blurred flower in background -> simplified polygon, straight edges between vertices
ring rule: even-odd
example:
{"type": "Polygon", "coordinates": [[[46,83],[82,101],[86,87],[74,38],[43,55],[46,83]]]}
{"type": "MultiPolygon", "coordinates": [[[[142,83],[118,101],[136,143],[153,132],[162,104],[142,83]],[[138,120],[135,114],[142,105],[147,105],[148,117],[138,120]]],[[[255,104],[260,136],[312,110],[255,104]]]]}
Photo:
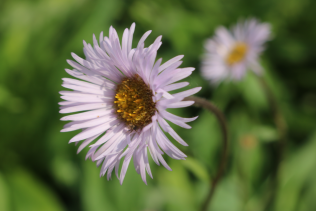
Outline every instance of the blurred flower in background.
{"type": "Polygon", "coordinates": [[[215,36],[211,39],[207,39],[205,46],[206,52],[203,59],[201,68],[202,74],[205,78],[213,83],[217,83],[225,79],[234,80],[240,80],[245,75],[248,68],[257,74],[261,74],[262,68],[260,64],[259,65],[258,56],[264,49],[264,43],[269,39],[270,33],[270,25],[267,23],[259,23],[255,18],[244,21],[241,21],[230,30],[228,30],[222,26],[216,29],[215,36]]]}
{"type": "MultiPolygon", "coordinates": [[[[187,130],[168,122],[178,135],[190,146],[176,145],[187,156],[185,160],[176,160],[164,154],[164,158],[173,171],[168,171],[155,163],[149,156],[149,162],[154,179],[148,180],[146,186],[136,171],[133,165],[129,165],[123,185],[116,179],[109,181],[104,177],[99,178],[100,170],[93,162],[84,159],[90,148],[86,147],[77,155],[77,148],[66,142],[77,135],[77,131],[61,133],[64,123],[60,120],[65,114],[58,115],[62,78],[67,78],[65,59],[71,59],[70,52],[76,52],[79,57],[84,58],[82,40],[93,43],[92,34],[98,34],[113,25],[120,37],[133,21],[138,26],[131,44],[136,47],[145,31],[154,30],[144,43],[149,47],[161,34],[163,44],[157,52],[157,57],[162,59],[162,64],[177,55],[185,55],[181,67],[196,67],[194,71],[184,81],[191,83],[180,91],[197,87],[203,87],[196,95],[212,101],[223,111],[228,120],[229,136],[229,156],[227,168],[215,191],[209,210],[230,211],[300,211],[315,210],[316,204],[316,118],[316,48],[311,44],[316,42],[315,20],[316,14],[313,0],[257,0],[241,0],[237,1],[209,0],[192,1],[184,0],[162,0],[158,1],[136,0],[127,1],[105,0],[45,0],[37,1],[1,0],[0,5],[0,160],[0,211],[64,211],[68,210],[85,211],[149,210],[154,211],[191,211],[199,209],[209,190],[211,177],[217,170],[221,153],[221,133],[215,117],[207,111],[193,107],[166,110],[175,115],[185,117],[200,116],[190,124],[193,129],[187,130]],[[277,169],[276,162],[278,156],[277,133],[264,92],[258,82],[258,77],[248,70],[239,83],[221,83],[213,89],[200,73],[200,56],[204,54],[204,41],[214,34],[218,26],[230,27],[242,17],[254,17],[271,25],[274,37],[258,60],[265,71],[261,72],[275,96],[288,128],[288,135],[284,158],[277,169]],[[278,185],[270,183],[275,176],[278,180],[278,185]]],[[[167,138],[172,141],[172,137],[166,132],[167,138]]]]}
{"type": "Polygon", "coordinates": [[[71,54],[78,63],[68,60],[69,64],[75,68],[74,70],[65,70],[71,75],[81,80],[64,78],[63,86],[75,91],[61,91],[61,98],[67,101],[60,102],[61,108],[60,113],[71,113],[80,111],[84,112],[63,117],[61,120],[72,121],[64,126],[63,132],[85,129],[71,139],[70,143],[84,140],[80,146],[78,152],[95,140],[100,139],[91,145],[86,157],[96,161],[98,166],[102,164],[100,175],[106,175],[109,181],[114,168],[121,185],[132,157],[137,174],[141,174],[142,179],[146,184],[146,171],[152,179],[147,152],[148,148],[154,161],[158,165],[162,165],[171,170],[162,156],[163,151],[175,159],[185,159],[186,155],[174,146],[162,131],[161,128],[183,146],[188,146],[184,140],[170,127],[166,120],[187,129],[192,128],[185,123],[192,121],[198,118],[182,118],[166,111],[167,108],[180,108],[192,105],[195,101],[181,101],[186,97],[198,92],[201,87],[191,89],[172,95],[168,92],[188,86],[188,82],[174,83],[191,75],[194,68],[180,68],[182,56],[177,56],[163,64],[161,59],[155,62],[157,51],[162,44],[160,35],[149,48],[144,48],[144,42],[149,35],[151,31],[146,32],[140,40],[136,48],[132,48],[132,42],[135,26],[134,22],[130,29],[125,29],[122,40],[122,48],[115,28],[110,27],[109,37],[103,37],[103,33],[100,34],[99,44],[94,35],[94,47],[84,41],[85,60],[75,54],[71,54]],[[120,178],[118,174],[120,161],[124,156],[120,178]]]}

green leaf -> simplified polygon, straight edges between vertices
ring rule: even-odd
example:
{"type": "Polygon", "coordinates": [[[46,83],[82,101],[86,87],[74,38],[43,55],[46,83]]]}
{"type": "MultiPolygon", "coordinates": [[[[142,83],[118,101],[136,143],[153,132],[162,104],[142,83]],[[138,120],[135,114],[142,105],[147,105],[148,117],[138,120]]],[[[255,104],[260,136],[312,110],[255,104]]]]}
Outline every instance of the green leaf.
{"type": "Polygon", "coordinates": [[[269,108],[268,107],[268,102],[263,89],[259,83],[258,75],[257,77],[253,72],[248,72],[243,80],[239,85],[241,88],[242,95],[243,97],[251,108],[255,110],[260,110],[269,108]]]}
{"type": "Polygon", "coordinates": [[[11,192],[12,199],[14,210],[19,211],[61,211],[65,210],[58,198],[52,190],[37,178],[31,174],[31,173],[24,169],[16,169],[15,171],[7,175],[11,192]]]}
{"type": "Polygon", "coordinates": [[[209,111],[203,110],[199,115],[198,119],[193,122],[191,131],[188,134],[189,146],[193,152],[195,157],[199,160],[202,160],[205,165],[215,170],[218,162],[215,158],[218,151],[221,150],[222,142],[221,129],[219,125],[215,116],[211,113],[209,111]]]}
{"type": "Polygon", "coordinates": [[[166,211],[172,211],[177,210],[188,211],[197,210],[195,202],[195,193],[193,185],[183,165],[180,165],[178,160],[169,159],[168,162],[173,171],[169,171],[163,168],[159,168],[159,172],[157,176],[159,183],[162,196],[164,196],[164,201],[166,205],[166,211]]]}
{"type": "Polygon", "coordinates": [[[219,182],[216,190],[215,191],[212,201],[213,201],[211,205],[208,210],[212,211],[216,210],[227,211],[239,211],[241,210],[243,201],[242,200],[242,195],[243,193],[235,175],[230,175],[232,176],[223,179],[219,182]]]}
{"type": "Polygon", "coordinates": [[[81,195],[83,207],[82,206],[83,210],[91,211],[106,210],[110,210],[108,211],[115,210],[112,205],[114,204],[109,200],[109,195],[108,197],[107,192],[109,192],[109,186],[108,188],[109,183],[113,182],[117,182],[115,181],[107,181],[106,177],[100,177],[99,175],[99,171],[100,169],[96,167],[95,163],[92,163],[91,160],[85,160],[83,164],[83,177],[81,181],[81,195]]]}
{"type": "Polygon", "coordinates": [[[1,172],[0,173],[0,210],[3,211],[7,211],[11,210],[9,204],[10,204],[9,199],[9,190],[4,177],[3,176],[1,172]]]}
{"type": "Polygon", "coordinates": [[[192,157],[187,157],[186,160],[182,161],[181,161],[184,166],[190,171],[198,178],[203,181],[207,183],[209,183],[209,178],[207,169],[196,159],[192,157]]]}
{"type": "Polygon", "coordinates": [[[264,141],[262,142],[267,142],[276,141],[278,138],[278,134],[276,128],[270,126],[262,125],[256,125],[253,130],[255,135],[260,139],[258,140],[264,141]]]}
{"type": "MultiPolygon", "coordinates": [[[[297,211],[296,206],[303,198],[301,191],[310,175],[315,174],[316,168],[316,140],[315,135],[310,138],[309,142],[295,153],[287,160],[283,164],[280,174],[280,188],[277,197],[276,210],[282,210],[297,211]]],[[[309,187],[315,189],[315,185],[310,184],[309,187]]]]}
{"type": "Polygon", "coordinates": [[[310,176],[305,183],[306,183],[304,189],[307,191],[302,192],[302,196],[300,201],[299,199],[298,211],[301,211],[314,210],[316,206],[316,188],[315,190],[316,184],[316,173],[315,169],[312,169],[310,176]]]}

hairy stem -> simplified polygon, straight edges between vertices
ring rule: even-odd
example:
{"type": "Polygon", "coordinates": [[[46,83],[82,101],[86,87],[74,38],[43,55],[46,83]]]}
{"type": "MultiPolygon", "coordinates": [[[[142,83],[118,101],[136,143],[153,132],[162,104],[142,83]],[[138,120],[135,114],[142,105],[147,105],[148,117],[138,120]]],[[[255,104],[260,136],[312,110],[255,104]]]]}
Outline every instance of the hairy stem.
{"type": "Polygon", "coordinates": [[[201,208],[202,211],[206,211],[208,208],[217,185],[221,178],[224,170],[226,166],[228,154],[228,131],[226,121],[224,116],[222,112],[213,104],[205,99],[193,96],[191,96],[186,98],[183,100],[191,101],[195,101],[195,102],[194,106],[201,107],[207,109],[215,115],[220,125],[222,133],[223,139],[223,148],[222,152],[221,161],[216,174],[214,177],[211,177],[210,188],[209,192],[201,208]]]}

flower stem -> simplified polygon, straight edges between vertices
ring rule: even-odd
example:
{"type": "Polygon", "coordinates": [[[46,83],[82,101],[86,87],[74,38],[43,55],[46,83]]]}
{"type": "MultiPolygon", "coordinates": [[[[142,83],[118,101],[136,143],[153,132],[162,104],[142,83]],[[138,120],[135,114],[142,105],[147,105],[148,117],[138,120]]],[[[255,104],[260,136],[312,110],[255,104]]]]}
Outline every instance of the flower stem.
{"type": "Polygon", "coordinates": [[[265,93],[269,103],[273,118],[274,123],[278,132],[278,136],[277,149],[277,159],[275,163],[273,174],[273,177],[271,181],[271,185],[273,189],[269,202],[267,205],[267,210],[273,210],[275,205],[276,194],[278,187],[278,172],[285,152],[286,140],[287,129],[285,121],[283,116],[280,110],[277,102],[275,97],[273,93],[266,82],[263,77],[259,77],[259,82],[261,85],[265,93]]]}
{"type": "Polygon", "coordinates": [[[223,148],[222,152],[221,161],[216,174],[214,178],[213,176],[211,179],[209,192],[201,208],[202,211],[206,211],[208,208],[217,185],[221,178],[224,170],[226,166],[228,154],[228,131],[226,122],[225,118],[223,114],[214,104],[210,102],[205,99],[193,96],[191,96],[186,98],[183,100],[191,101],[195,101],[195,102],[194,106],[201,107],[207,109],[215,115],[220,125],[222,131],[223,141],[223,148]]]}
{"type": "Polygon", "coordinates": [[[286,141],[286,124],[283,115],[282,115],[277,102],[273,93],[264,79],[265,78],[259,77],[259,81],[265,93],[268,100],[274,121],[278,131],[279,141],[279,148],[280,152],[284,152],[284,149],[286,141]]]}

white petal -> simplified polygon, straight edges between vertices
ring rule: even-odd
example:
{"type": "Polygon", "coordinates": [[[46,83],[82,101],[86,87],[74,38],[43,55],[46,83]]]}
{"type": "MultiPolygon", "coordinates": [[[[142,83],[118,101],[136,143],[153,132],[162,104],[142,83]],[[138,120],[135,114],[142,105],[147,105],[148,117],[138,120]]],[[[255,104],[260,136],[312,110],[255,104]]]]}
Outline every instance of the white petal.
{"type": "Polygon", "coordinates": [[[107,104],[105,103],[90,103],[88,104],[82,104],[80,105],[63,107],[60,111],[60,113],[69,113],[81,111],[97,109],[102,108],[106,108],[107,104]]]}
{"type": "Polygon", "coordinates": [[[123,181],[127,171],[127,169],[129,165],[130,161],[132,157],[127,157],[129,158],[125,158],[123,163],[122,166],[120,174],[120,183],[122,186],[123,181]]]}
{"type": "Polygon", "coordinates": [[[142,44],[144,44],[144,42],[149,35],[152,31],[150,30],[146,32],[141,38],[138,44],[137,48],[141,47],[142,44]]]}
{"type": "Polygon", "coordinates": [[[158,135],[157,142],[166,153],[171,157],[175,159],[181,159],[187,156],[176,147],[174,146],[160,129],[158,129],[158,135]]]}
{"type": "Polygon", "coordinates": [[[150,167],[147,154],[147,149],[145,146],[143,155],[144,157],[145,167],[147,172],[152,179],[153,179],[153,178],[150,167]]]}
{"type": "Polygon", "coordinates": [[[115,93],[111,90],[104,90],[101,94],[97,94],[85,93],[77,91],[60,91],[59,93],[64,96],[77,97],[87,98],[91,97],[106,98],[112,98],[113,100],[115,93]]]}
{"type": "Polygon", "coordinates": [[[92,103],[108,103],[113,101],[113,99],[111,98],[95,95],[87,96],[81,95],[83,96],[61,96],[61,99],[67,100],[73,102],[92,103]]]}
{"type": "Polygon", "coordinates": [[[176,62],[180,61],[184,56],[185,55],[180,55],[178,56],[177,56],[169,60],[160,66],[159,71],[160,72],[162,71],[176,62]]]}
{"type": "Polygon", "coordinates": [[[128,48],[128,52],[131,51],[132,47],[132,41],[135,28],[135,23],[132,23],[131,27],[130,28],[129,33],[128,48]]]}
{"type": "Polygon", "coordinates": [[[72,70],[66,69],[64,70],[70,75],[76,78],[78,78],[95,84],[101,85],[105,82],[99,78],[92,76],[88,76],[76,70],[72,70]]]}
{"type": "Polygon", "coordinates": [[[103,94],[104,90],[98,89],[100,90],[88,88],[80,86],[73,85],[69,84],[62,84],[62,86],[69,89],[73,89],[73,90],[82,92],[87,93],[101,95],[103,94]]]}
{"type": "Polygon", "coordinates": [[[168,165],[164,159],[161,154],[158,154],[158,158],[160,162],[167,170],[172,171],[172,170],[168,165]]]}
{"type": "MultiPolygon", "coordinates": [[[[85,141],[82,142],[77,151],[77,154],[83,150],[81,149],[83,149],[94,140],[102,133],[100,133],[90,138],[85,140],[85,141]]],[[[76,143],[78,143],[77,141],[76,143]]]]}
{"type": "Polygon", "coordinates": [[[170,126],[163,118],[159,116],[158,119],[159,122],[161,127],[162,127],[164,131],[169,133],[176,141],[185,146],[188,146],[188,144],[173,130],[170,126]]]}
{"type": "Polygon", "coordinates": [[[200,91],[202,87],[196,87],[191,89],[172,95],[176,98],[182,98],[182,99],[189,96],[193,95],[200,91]]]}
{"type": "Polygon", "coordinates": [[[94,84],[78,80],[69,78],[62,78],[62,80],[69,83],[69,84],[73,84],[78,86],[85,87],[93,89],[100,90],[101,88],[101,86],[99,85],[94,84]]]}
{"type": "Polygon", "coordinates": [[[140,171],[141,177],[144,183],[147,184],[146,180],[145,165],[144,156],[143,158],[142,153],[140,153],[139,157],[140,157],[139,161],[140,171]]]}
{"type": "Polygon", "coordinates": [[[158,153],[155,148],[154,146],[154,142],[156,145],[156,140],[153,141],[152,137],[151,135],[149,142],[149,148],[151,156],[154,162],[158,165],[160,165],[158,161],[157,154],[158,153]]]}
{"type": "MultiPolygon", "coordinates": [[[[69,127],[62,129],[61,132],[67,132],[76,130],[86,128],[92,127],[111,121],[115,119],[116,118],[109,118],[109,116],[103,116],[105,117],[100,117],[92,120],[83,122],[84,123],[73,124],[69,127]]],[[[74,123],[76,123],[75,121],[74,123]]]]}
{"type": "Polygon", "coordinates": [[[178,108],[187,107],[192,105],[196,102],[194,101],[181,101],[179,102],[178,102],[167,105],[167,108],[178,108]]]}
{"type": "Polygon", "coordinates": [[[73,102],[67,101],[64,101],[57,103],[63,107],[64,106],[68,106],[81,105],[82,103],[73,102]]]}
{"type": "Polygon", "coordinates": [[[185,123],[184,123],[185,121],[179,117],[177,119],[177,116],[170,114],[172,113],[167,112],[164,110],[159,109],[159,115],[160,115],[164,118],[181,127],[188,129],[192,128],[191,127],[185,123]]]}
{"type": "Polygon", "coordinates": [[[123,54],[125,57],[126,59],[128,56],[128,43],[129,39],[128,41],[129,37],[128,39],[129,34],[129,30],[126,28],[124,31],[122,38],[122,50],[123,54]]]}
{"type": "Polygon", "coordinates": [[[107,109],[101,108],[103,109],[99,109],[76,114],[66,116],[61,118],[61,120],[66,121],[73,120],[71,121],[76,121],[87,120],[96,118],[109,114],[114,111],[111,109],[107,109]]]}
{"type": "Polygon", "coordinates": [[[118,132],[123,129],[124,125],[122,124],[118,124],[118,125],[113,127],[106,132],[104,136],[99,139],[95,144],[91,145],[91,147],[98,146],[102,145],[103,144],[109,140],[109,139],[113,137],[113,135],[117,133],[118,132]]]}
{"type": "Polygon", "coordinates": [[[105,156],[106,155],[113,149],[115,145],[113,144],[116,142],[122,142],[120,141],[125,140],[126,135],[124,134],[122,130],[119,132],[118,132],[104,144],[99,148],[96,152],[93,157],[93,160],[98,160],[105,156]]]}
{"type": "Polygon", "coordinates": [[[171,91],[179,89],[187,86],[188,85],[190,84],[187,82],[178,82],[180,83],[176,83],[168,85],[163,88],[165,91],[171,91]]]}
{"type": "Polygon", "coordinates": [[[118,120],[114,120],[114,121],[107,122],[98,126],[91,128],[86,129],[82,132],[73,137],[69,142],[69,143],[79,141],[84,139],[89,138],[107,130],[111,127],[118,123],[118,120]]]}

